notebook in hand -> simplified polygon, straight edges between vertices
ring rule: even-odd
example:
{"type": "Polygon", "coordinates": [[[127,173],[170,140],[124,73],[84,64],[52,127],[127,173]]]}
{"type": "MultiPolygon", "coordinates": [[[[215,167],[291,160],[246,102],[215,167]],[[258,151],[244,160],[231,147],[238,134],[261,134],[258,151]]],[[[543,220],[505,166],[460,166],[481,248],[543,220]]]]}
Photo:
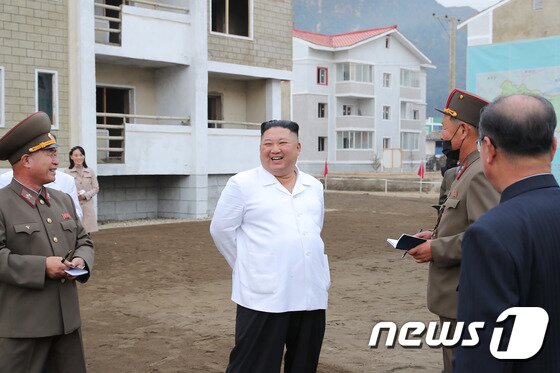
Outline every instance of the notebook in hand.
{"type": "Polygon", "coordinates": [[[387,239],[387,242],[392,245],[395,249],[409,250],[421,244],[427,240],[421,238],[406,234],[402,234],[400,238],[398,240],[394,239],[387,239]]]}

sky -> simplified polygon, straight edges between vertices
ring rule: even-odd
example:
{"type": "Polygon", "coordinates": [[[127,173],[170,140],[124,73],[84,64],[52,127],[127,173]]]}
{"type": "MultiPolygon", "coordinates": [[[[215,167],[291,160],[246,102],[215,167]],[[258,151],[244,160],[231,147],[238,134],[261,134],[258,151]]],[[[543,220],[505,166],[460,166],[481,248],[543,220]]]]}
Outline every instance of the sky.
{"type": "Polygon", "coordinates": [[[435,0],[439,3],[447,7],[452,6],[469,6],[479,11],[483,10],[499,2],[499,0],[435,0]]]}

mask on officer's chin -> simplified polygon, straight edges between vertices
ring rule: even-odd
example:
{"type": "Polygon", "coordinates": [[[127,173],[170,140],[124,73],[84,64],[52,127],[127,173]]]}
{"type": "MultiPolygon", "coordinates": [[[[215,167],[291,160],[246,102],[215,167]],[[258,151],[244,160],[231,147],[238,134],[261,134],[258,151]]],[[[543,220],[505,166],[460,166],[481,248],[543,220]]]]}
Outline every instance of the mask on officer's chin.
{"type": "Polygon", "coordinates": [[[459,157],[460,149],[454,150],[452,149],[451,140],[446,140],[442,141],[442,152],[446,157],[446,165],[449,165],[454,163],[456,165],[459,160],[459,157]]]}

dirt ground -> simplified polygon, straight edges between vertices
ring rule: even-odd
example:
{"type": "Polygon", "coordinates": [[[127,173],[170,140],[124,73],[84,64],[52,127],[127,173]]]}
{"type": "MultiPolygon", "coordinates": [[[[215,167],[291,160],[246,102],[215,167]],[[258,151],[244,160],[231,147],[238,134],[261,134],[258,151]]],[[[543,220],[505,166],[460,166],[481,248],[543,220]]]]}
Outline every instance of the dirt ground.
{"type": "MultiPolygon", "coordinates": [[[[96,252],[96,264],[91,280],[80,288],[84,340],[88,370],[93,373],[130,372],[224,372],[234,340],[235,305],[230,299],[230,269],[213,244],[208,232],[209,220],[184,223],[105,229],[93,234],[96,252]]],[[[318,372],[441,372],[440,351],[425,346],[421,349],[386,348],[369,349],[368,344],[372,328],[378,321],[393,321],[400,325],[407,321],[431,321],[437,318],[425,309],[427,266],[417,264],[409,257],[401,258],[401,253],[386,244],[386,238],[398,238],[402,232],[414,233],[420,228],[431,228],[436,220],[436,211],[430,207],[437,196],[422,197],[406,194],[387,196],[378,194],[326,192],[327,209],[323,236],[330,262],[332,283],[327,314],[327,326],[318,372]]]]}

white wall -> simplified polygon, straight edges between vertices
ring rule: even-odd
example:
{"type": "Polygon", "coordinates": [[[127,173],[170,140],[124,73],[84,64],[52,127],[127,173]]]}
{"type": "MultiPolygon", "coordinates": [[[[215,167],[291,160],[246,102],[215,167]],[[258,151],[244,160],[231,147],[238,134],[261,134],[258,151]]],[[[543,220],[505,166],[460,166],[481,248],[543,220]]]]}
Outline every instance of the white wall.
{"type": "Polygon", "coordinates": [[[193,84],[193,79],[190,67],[176,66],[164,68],[155,70],[155,89],[153,89],[155,109],[159,116],[190,117],[193,108],[193,104],[195,97],[188,87],[193,84]]]}
{"type": "Polygon", "coordinates": [[[194,33],[191,26],[191,15],[131,6],[123,5],[121,15],[121,46],[116,46],[101,44],[95,44],[95,50],[97,54],[153,61],[157,61],[188,65],[193,54],[191,46],[194,38],[194,33]]]}
{"type": "Polygon", "coordinates": [[[96,66],[96,86],[112,86],[130,88],[134,89],[134,102],[131,103],[131,112],[136,114],[147,115],[158,115],[155,104],[157,97],[155,87],[155,73],[154,69],[148,69],[131,66],[117,65],[98,63],[96,66]]]}
{"type": "Polygon", "coordinates": [[[470,21],[467,26],[467,42],[468,46],[484,45],[488,44],[492,44],[493,22],[493,10],[488,11],[480,14],[470,21]]]}
{"type": "Polygon", "coordinates": [[[260,164],[259,152],[260,138],[260,130],[227,129],[208,129],[208,174],[230,174],[239,172],[256,167],[260,164]]]}
{"type": "Polygon", "coordinates": [[[242,80],[224,79],[210,77],[208,80],[208,92],[218,92],[222,94],[223,116],[225,119],[233,121],[247,121],[247,81],[242,80]]]}

